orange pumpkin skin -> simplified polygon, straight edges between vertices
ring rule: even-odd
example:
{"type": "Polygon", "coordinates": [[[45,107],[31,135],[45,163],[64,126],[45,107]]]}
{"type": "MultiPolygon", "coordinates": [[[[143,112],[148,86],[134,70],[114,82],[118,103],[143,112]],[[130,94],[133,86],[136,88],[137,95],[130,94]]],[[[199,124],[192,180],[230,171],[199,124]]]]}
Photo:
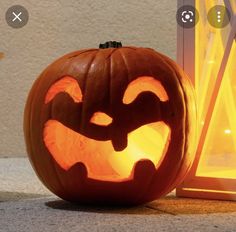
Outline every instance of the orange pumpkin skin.
{"type": "MultiPolygon", "coordinates": [[[[31,163],[40,179],[48,189],[63,199],[70,201],[81,203],[110,204],[129,205],[140,204],[157,199],[173,190],[184,178],[191,165],[194,158],[196,115],[195,101],[193,89],[189,79],[177,65],[169,58],[150,48],[126,47],[119,48],[91,49],[78,51],[65,55],[47,67],[35,82],[29,94],[25,109],[24,120],[24,133],[27,150],[31,163]],[[95,139],[106,140],[103,132],[93,132],[93,128],[86,127],[86,123],[91,116],[94,107],[96,111],[104,111],[116,121],[120,118],[127,118],[108,130],[107,137],[111,136],[116,142],[117,150],[122,150],[125,146],[125,139],[119,143],[119,139],[123,136],[127,128],[136,128],[140,126],[135,117],[148,118],[147,122],[162,120],[167,124],[171,132],[167,149],[158,167],[154,166],[153,162],[147,159],[143,159],[136,162],[129,177],[117,180],[107,180],[96,178],[91,178],[86,164],[82,162],[76,162],[70,167],[65,168],[56,161],[52,155],[49,148],[45,145],[45,126],[53,117],[75,131],[78,126],[76,116],[80,117],[80,127],[84,128],[84,136],[92,135],[95,139]],[[137,78],[145,76],[151,77],[160,82],[168,95],[168,99],[165,103],[155,99],[152,109],[154,113],[147,116],[148,112],[143,99],[138,108],[132,107],[133,112],[128,117],[123,115],[125,111],[121,100],[128,84],[137,78]],[[81,88],[83,105],[82,110],[78,115],[79,105],[65,91],[54,95],[47,103],[45,100],[52,86],[63,78],[68,76],[75,80],[81,88]],[[132,123],[137,124],[132,127],[132,123]]],[[[95,164],[99,156],[94,155],[95,164]]],[[[144,100],[147,95],[143,94],[144,100]]]]}

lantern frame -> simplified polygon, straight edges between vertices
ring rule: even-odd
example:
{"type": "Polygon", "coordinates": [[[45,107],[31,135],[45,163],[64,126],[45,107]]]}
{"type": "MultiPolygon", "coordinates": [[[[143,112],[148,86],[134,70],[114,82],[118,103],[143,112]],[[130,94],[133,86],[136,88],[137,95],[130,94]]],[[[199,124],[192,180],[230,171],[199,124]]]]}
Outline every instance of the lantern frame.
{"type": "MultiPolygon", "coordinates": [[[[188,175],[182,184],[176,188],[176,195],[182,197],[204,198],[211,199],[232,200],[236,200],[236,161],[234,165],[235,170],[231,176],[227,176],[223,167],[221,176],[217,174],[212,175],[206,172],[205,176],[203,171],[201,174],[198,170],[201,170],[201,159],[204,155],[204,148],[206,152],[206,146],[210,147],[208,132],[212,131],[213,121],[217,119],[213,111],[216,110],[216,103],[220,97],[220,91],[225,91],[222,86],[228,77],[230,58],[232,61],[232,53],[236,53],[235,39],[236,31],[236,4],[229,0],[222,1],[222,4],[230,11],[231,17],[230,23],[226,28],[216,29],[211,27],[207,21],[207,9],[204,9],[202,13],[203,5],[211,4],[216,5],[220,2],[214,1],[178,0],[178,8],[179,8],[185,5],[190,5],[196,8],[200,14],[199,21],[205,21],[205,24],[201,22],[192,28],[184,28],[178,25],[177,30],[177,61],[189,76],[196,89],[197,103],[204,101],[204,92],[202,97],[201,94],[201,89],[205,88],[199,85],[201,76],[204,73],[199,68],[198,64],[202,47],[200,46],[202,42],[199,35],[204,32],[202,29],[213,30],[209,33],[222,39],[223,55],[215,56],[219,65],[215,76],[209,75],[213,79],[209,82],[212,86],[210,91],[205,93],[209,95],[209,101],[205,103],[206,107],[198,107],[198,136],[196,150],[196,157],[188,175]]],[[[211,66],[209,58],[207,48],[203,63],[207,68],[209,70],[211,66]],[[207,58],[208,60],[208,64],[206,64],[207,58]]],[[[224,130],[225,134],[231,134],[224,136],[233,136],[230,129],[224,130]]],[[[214,45],[217,40],[210,41],[211,37],[209,36],[208,44],[214,45]]],[[[215,50],[220,49],[221,45],[215,44],[215,50]]],[[[230,108],[228,112],[233,111],[228,103],[226,107],[230,108]]],[[[224,160],[227,160],[226,153],[220,155],[224,156],[224,160]]],[[[236,157],[236,148],[232,151],[234,152],[234,157],[236,157]]],[[[233,103],[236,103],[235,99],[231,99],[233,103]]],[[[232,86],[228,86],[232,91],[232,86]]],[[[219,124],[219,131],[221,128],[219,124]]],[[[216,144],[220,142],[215,141],[216,144]]],[[[207,78],[207,75],[203,76],[207,78]]]]}

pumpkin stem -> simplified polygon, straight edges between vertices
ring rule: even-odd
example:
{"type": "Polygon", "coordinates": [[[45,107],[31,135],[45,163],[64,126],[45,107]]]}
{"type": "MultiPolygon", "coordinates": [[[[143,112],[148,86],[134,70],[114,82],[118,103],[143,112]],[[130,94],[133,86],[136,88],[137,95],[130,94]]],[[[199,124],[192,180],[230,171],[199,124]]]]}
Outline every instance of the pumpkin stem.
{"type": "Polygon", "coordinates": [[[122,47],[122,43],[121,42],[113,41],[109,41],[103,44],[100,44],[99,47],[100,49],[113,48],[117,48],[122,47]]]}

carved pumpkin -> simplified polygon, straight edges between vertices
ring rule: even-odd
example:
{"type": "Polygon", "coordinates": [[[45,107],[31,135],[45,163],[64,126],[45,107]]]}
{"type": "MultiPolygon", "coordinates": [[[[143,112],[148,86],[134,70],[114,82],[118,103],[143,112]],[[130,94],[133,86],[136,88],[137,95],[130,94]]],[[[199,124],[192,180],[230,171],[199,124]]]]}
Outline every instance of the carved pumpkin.
{"type": "Polygon", "coordinates": [[[192,86],[188,78],[172,60],[152,49],[132,47],[121,47],[121,43],[109,42],[97,49],[92,49],[77,51],[64,56],[53,63],[44,71],[36,81],[29,95],[25,110],[24,123],[24,130],[27,149],[32,165],[42,182],[54,193],[65,200],[87,203],[130,204],[139,204],[156,199],[173,190],[184,178],[193,160],[193,156],[195,129],[195,104],[192,86]]]}

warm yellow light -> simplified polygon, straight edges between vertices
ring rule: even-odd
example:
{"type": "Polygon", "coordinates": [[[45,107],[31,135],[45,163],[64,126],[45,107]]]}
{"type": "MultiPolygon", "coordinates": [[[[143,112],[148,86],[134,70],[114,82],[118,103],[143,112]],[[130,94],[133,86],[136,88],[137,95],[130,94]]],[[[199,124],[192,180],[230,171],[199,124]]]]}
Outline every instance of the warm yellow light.
{"type": "Polygon", "coordinates": [[[169,100],[168,94],[162,85],[160,81],[157,80],[152,77],[148,76],[141,76],[130,83],[127,88],[124,94],[123,101],[124,104],[128,104],[134,101],[135,98],[142,92],[146,91],[153,92],[160,100],[164,102],[169,100]]]}
{"type": "Polygon", "coordinates": [[[143,159],[147,159],[153,162],[153,164],[157,167],[158,164],[162,159],[166,151],[166,148],[168,148],[170,137],[170,130],[168,126],[163,122],[157,122],[155,123],[151,123],[143,126],[135,130],[129,134],[128,139],[128,145],[126,149],[120,152],[115,151],[110,155],[108,159],[110,164],[115,171],[121,176],[125,178],[129,176],[132,169],[135,163],[143,159]]]}
{"type": "Polygon", "coordinates": [[[218,193],[231,194],[235,194],[236,192],[232,191],[222,190],[214,190],[204,189],[190,188],[183,188],[183,190],[198,192],[203,192],[214,193],[218,193]]]}
{"type": "Polygon", "coordinates": [[[215,62],[215,60],[210,60],[209,59],[208,64],[214,64],[215,62]]]}
{"type": "Polygon", "coordinates": [[[156,168],[157,168],[164,156],[169,145],[171,130],[163,121],[147,124],[140,127],[128,134],[128,145],[123,151],[117,152],[114,149],[110,140],[106,141],[98,141],[87,137],[68,128],[61,123],[55,120],[50,120],[45,124],[44,135],[44,141],[48,149],[54,158],[61,167],[66,170],[72,167],[75,163],[80,162],[86,165],[88,172],[88,178],[98,179],[118,181],[129,177],[136,162],[146,159],[152,161],[156,168]]]}
{"type": "MultiPolygon", "coordinates": [[[[236,126],[235,122],[236,112],[236,81],[235,77],[236,69],[235,63],[236,57],[236,43],[232,41],[235,34],[235,29],[232,23],[220,30],[213,27],[208,23],[207,16],[210,9],[220,3],[222,5],[226,2],[233,10],[232,15],[236,13],[236,0],[223,1],[221,0],[206,0],[200,1],[194,0],[194,4],[200,15],[198,24],[196,24],[194,32],[189,34],[184,30],[184,41],[195,39],[195,46],[193,52],[184,47],[183,61],[185,57],[191,57],[194,53],[194,81],[198,110],[198,145],[196,154],[196,158],[188,177],[185,180],[180,188],[177,188],[177,195],[190,197],[220,199],[231,200],[236,200],[236,187],[235,183],[236,177],[236,126]]],[[[188,71],[188,61],[183,65],[188,71]]]]}
{"type": "Polygon", "coordinates": [[[229,129],[225,129],[224,132],[226,134],[231,134],[231,130],[229,129]]]}
{"type": "Polygon", "coordinates": [[[113,119],[108,115],[102,112],[95,112],[90,120],[90,122],[94,123],[94,124],[106,126],[110,124],[111,124],[113,119]]]}
{"type": "Polygon", "coordinates": [[[66,76],[52,85],[48,91],[48,92],[45,99],[45,104],[46,104],[52,100],[58,93],[63,92],[67,93],[72,97],[75,102],[82,102],[82,93],[78,83],[75,79],[69,76],[66,76]]]}
{"type": "MultiPolygon", "coordinates": [[[[234,74],[236,70],[235,66],[236,50],[236,43],[233,44],[230,50],[230,55],[227,60],[227,64],[221,84],[218,91],[213,113],[209,125],[207,122],[206,114],[209,108],[210,101],[220,68],[223,61],[227,41],[231,28],[230,26],[221,30],[216,30],[210,27],[203,20],[196,25],[195,58],[195,82],[197,94],[197,98],[199,121],[199,137],[205,125],[207,125],[208,125],[206,137],[205,136],[204,142],[196,172],[196,176],[223,178],[236,178],[236,168],[235,170],[236,158],[235,154],[236,148],[236,134],[232,132],[236,131],[235,119],[236,115],[235,94],[235,90],[233,87],[235,84],[234,74]]],[[[208,12],[209,8],[215,5],[215,1],[203,1],[205,4],[199,2],[197,6],[204,16],[208,12]]]]}

